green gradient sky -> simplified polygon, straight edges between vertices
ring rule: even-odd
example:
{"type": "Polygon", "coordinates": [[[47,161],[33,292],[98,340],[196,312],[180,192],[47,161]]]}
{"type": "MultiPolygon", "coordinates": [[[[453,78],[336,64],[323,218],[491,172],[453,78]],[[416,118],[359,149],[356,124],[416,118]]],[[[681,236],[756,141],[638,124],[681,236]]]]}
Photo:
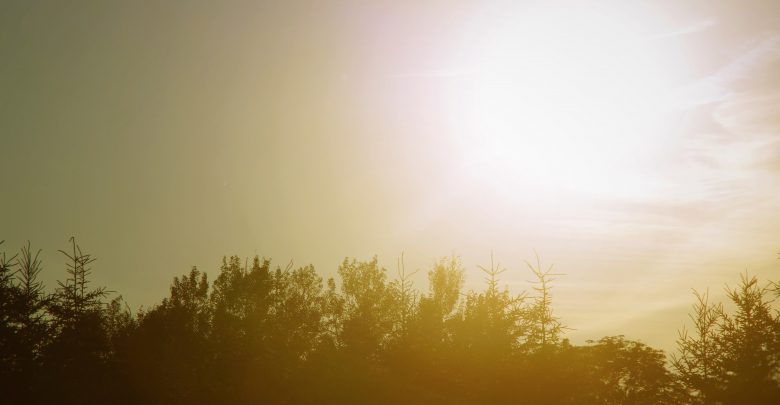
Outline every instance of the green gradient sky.
{"type": "MultiPolygon", "coordinates": [[[[44,250],[45,280],[49,288],[65,273],[57,249],[65,248],[71,234],[96,257],[95,282],[122,293],[132,306],[150,305],[165,296],[170,279],[196,265],[214,276],[222,254],[271,256],[278,263],[314,264],[323,275],[332,275],[344,256],[367,258],[375,254],[391,270],[402,250],[410,267],[426,267],[436,256],[463,255],[470,287],[479,287],[475,264],[488,262],[491,250],[509,270],[506,282],[518,290],[529,277],[522,268],[534,249],[566,275],[557,288],[558,310],[580,340],[618,332],[669,348],[691,302],[690,287],[719,289],[745,269],[777,280],[780,218],[780,1],[637,2],[622,18],[652,13],[660,24],[653,33],[678,48],[687,66],[674,79],[684,101],[671,132],[657,135],[665,140],[660,154],[643,167],[660,187],[639,197],[616,194],[574,195],[520,181],[497,185],[471,173],[452,128],[459,122],[452,105],[452,72],[468,71],[462,46],[495,15],[522,14],[525,2],[390,2],[0,2],[0,236],[6,249],[17,249],[28,240],[44,250]]],[[[593,1],[595,10],[615,10],[621,2],[593,1]]]]}

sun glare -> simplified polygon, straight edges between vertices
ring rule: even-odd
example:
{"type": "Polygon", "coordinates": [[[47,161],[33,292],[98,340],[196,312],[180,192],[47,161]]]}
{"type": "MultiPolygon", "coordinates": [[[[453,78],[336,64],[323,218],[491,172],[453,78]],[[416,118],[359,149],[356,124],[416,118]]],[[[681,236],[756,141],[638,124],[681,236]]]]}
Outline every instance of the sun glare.
{"type": "Polygon", "coordinates": [[[472,176],[508,189],[529,188],[586,195],[642,194],[649,187],[648,166],[654,154],[663,148],[666,129],[671,124],[673,112],[668,108],[675,61],[666,42],[653,37],[653,22],[649,16],[629,17],[611,10],[544,7],[480,19],[478,30],[466,41],[461,57],[474,68],[459,81],[453,81],[454,100],[453,115],[464,159],[472,176]]]}

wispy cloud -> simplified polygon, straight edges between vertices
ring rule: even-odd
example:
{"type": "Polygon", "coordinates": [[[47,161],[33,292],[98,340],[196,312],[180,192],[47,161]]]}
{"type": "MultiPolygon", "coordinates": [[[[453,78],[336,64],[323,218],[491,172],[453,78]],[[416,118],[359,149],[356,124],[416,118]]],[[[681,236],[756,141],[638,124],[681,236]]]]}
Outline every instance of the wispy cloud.
{"type": "Polygon", "coordinates": [[[678,29],[670,32],[660,34],[653,37],[653,39],[669,39],[701,32],[710,29],[718,24],[718,19],[714,17],[710,17],[705,19],[694,22],[678,29]]]}
{"type": "Polygon", "coordinates": [[[715,174],[719,172],[740,173],[749,177],[751,168],[780,166],[772,162],[780,153],[766,152],[773,149],[780,139],[780,88],[775,84],[780,83],[780,35],[775,34],[756,38],[745,45],[744,50],[710,76],[701,79],[681,91],[680,104],[681,109],[690,111],[689,115],[697,117],[686,130],[686,142],[691,156],[695,156],[702,162],[706,161],[715,174]]]}
{"type": "Polygon", "coordinates": [[[780,35],[776,34],[770,36],[758,39],[753,43],[747,45],[748,49],[730,62],[721,68],[715,75],[721,83],[728,83],[745,78],[756,70],[765,65],[771,63],[780,58],[780,35]]]}
{"type": "Polygon", "coordinates": [[[730,97],[741,89],[736,88],[747,79],[758,83],[758,87],[764,87],[767,81],[772,79],[764,76],[775,74],[780,80],[780,72],[765,68],[780,60],[780,35],[772,35],[753,41],[746,46],[746,50],[738,55],[730,61],[716,70],[714,74],[702,78],[680,88],[674,98],[677,109],[684,110],[711,103],[728,102],[730,97]]]}

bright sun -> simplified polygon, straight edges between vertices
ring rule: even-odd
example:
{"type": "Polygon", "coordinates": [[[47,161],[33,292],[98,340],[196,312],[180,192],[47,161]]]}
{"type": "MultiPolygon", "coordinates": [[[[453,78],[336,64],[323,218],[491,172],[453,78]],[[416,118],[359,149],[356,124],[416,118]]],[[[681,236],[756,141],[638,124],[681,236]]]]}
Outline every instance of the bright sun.
{"type": "Polygon", "coordinates": [[[484,16],[468,36],[460,56],[469,69],[457,80],[452,80],[452,114],[465,161],[472,175],[508,188],[539,188],[585,195],[620,195],[640,193],[649,186],[648,172],[655,154],[662,150],[673,113],[670,105],[676,60],[667,40],[659,38],[651,17],[637,11],[631,15],[604,9],[544,6],[519,9],[513,13],[484,16]]]}

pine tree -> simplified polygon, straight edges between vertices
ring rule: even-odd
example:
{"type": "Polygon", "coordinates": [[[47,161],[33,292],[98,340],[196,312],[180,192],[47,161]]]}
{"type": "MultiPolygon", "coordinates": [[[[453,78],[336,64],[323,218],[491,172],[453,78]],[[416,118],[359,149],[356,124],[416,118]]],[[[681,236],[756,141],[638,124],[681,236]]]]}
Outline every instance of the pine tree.
{"type": "Polygon", "coordinates": [[[407,272],[405,266],[403,252],[397,262],[397,278],[390,283],[390,288],[395,298],[396,303],[398,307],[397,320],[394,329],[397,339],[405,336],[408,330],[410,320],[414,315],[414,311],[417,300],[417,295],[413,288],[413,283],[411,279],[418,271],[407,272]]]}
{"type": "Polygon", "coordinates": [[[561,334],[566,328],[558,317],[553,316],[552,303],[551,284],[560,273],[552,273],[553,265],[549,266],[546,270],[542,270],[541,260],[538,254],[535,254],[536,258],[535,266],[526,260],[526,264],[535,277],[534,285],[532,288],[538,293],[529,309],[528,314],[530,325],[527,342],[529,347],[545,348],[549,345],[554,345],[559,343],[561,334]]]}
{"type": "Polygon", "coordinates": [[[508,367],[516,350],[525,338],[528,330],[526,299],[525,292],[518,295],[510,294],[508,288],[499,288],[500,276],[506,269],[495,263],[491,254],[490,267],[478,266],[484,274],[487,286],[485,291],[479,293],[472,291],[467,294],[452,322],[453,346],[451,361],[458,360],[452,367],[452,372],[457,373],[455,389],[462,390],[459,394],[486,402],[498,401],[498,397],[506,394],[499,388],[506,376],[502,371],[508,367]]]}
{"type": "Polygon", "coordinates": [[[726,372],[725,383],[725,402],[734,404],[741,403],[766,404],[775,403],[780,396],[780,352],[778,348],[780,317],[772,308],[772,300],[769,296],[769,286],[760,286],[756,277],[743,274],[737,288],[727,289],[728,297],[737,308],[733,315],[724,313],[722,317],[720,343],[723,356],[723,366],[726,372]]]}
{"type": "Polygon", "coordinates": [[[41,357],[42,351],[49,339],[49,321],[47,317],[46,309],[49,303],[49,297],[45,294],[43,283],[37,279],[42,269],[39,257],[41,250],[33,254],[29,243],[22,247],[19,259],[19,269],[16,274],[17,286],[18,291],[14,313],[20,347],[17,351],[17,361],[22,380],[22,386],[29,389],[28,395],[32,395],[37,373],[41,366],[41,357]]]}
{"type": "Polygon", "coordinates": [[[693,331],[684,328],[678,332],[677,353],[671,355],[671,364],[692,403],[711,403],[720,399],[725,376],[722,353],[720,334],[720,324],[724,312],[721,304],[709,304],[709,292],[700,293],[694,290],[696,302],[693,306],[693,313],[689,315],[693,325],[693,331]]]}
{"type": "Polygon", "coordinates": [[[55,317],[58,329],[72,328],[85,317],[99,313],[103,308],[103,300],[109,293],[104,286],[92,289],[88,286],[91,282],[90,278],[92,271],[90,265],[97,259],[88,254],[83,253],[80,247],[76,242],[74,236],[69,239],[72,247],[70,252],[58,250],[68,259],[66,263],[66,271],[69,277],[64,281],[58,281],[59,287],[52,298],[51,311],[55,317]]]}
{"type": "MultiPolygon", "coordinates": [[[[0,392],[13,393],[18,388],[19,380],[18,353],[20,346],[18,333],[18,326],[16,322],[16,305],[20,293],[13,281],[18,263],[16,254],[9,257],[5,251],[0,256],[0,365],[0,392]]],[[[1,246],[5,241],[0,241],[1,246]]]]}
{"type": "Polygon", "coordinates": [[[103,299],[110,293],[104,287],[90,288],[91,264],[96,260],[92,256],[83,252],[72,236],[70,252],[59,250],[67,258],[66,271],[69,277],[64,281],[58,281],[59,286],[49,301],[48,312],[52,315],[54,336],[45,349],[43,359],[45,370],[49,380],[46,384],[51,384],[57,389],[47,390],[47,401],[70,402],[94,402],[106,400],[111,391],[109,382],[108,366],[111,353],[110,338],[105,319],[106,309],[103,299]],[[93,386],[93,389],[85,390],[86,386],[93,386]]]}

